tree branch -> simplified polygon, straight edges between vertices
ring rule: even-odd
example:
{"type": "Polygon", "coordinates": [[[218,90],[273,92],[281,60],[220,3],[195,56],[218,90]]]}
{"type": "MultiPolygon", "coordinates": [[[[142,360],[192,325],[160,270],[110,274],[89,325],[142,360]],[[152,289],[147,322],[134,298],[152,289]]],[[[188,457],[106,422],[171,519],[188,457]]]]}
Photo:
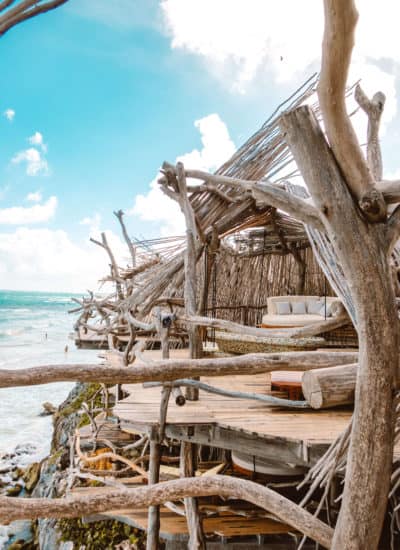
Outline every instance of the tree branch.
{"type": "Polygon", "coordinates": [[[379,140],[379,130],[380,122],[383,111],[386,98],[382,92],[377,92],[370,101],[358,83],[355,89],[355,99],[368,117],[367,140],[367,162],[370,170],[375,181],[381,180],[383,171],[381,150],[379,140]]]}
{"type": "Polygon", "coordinates": [[[391,215],[387,223],[387,240],[389,254],[393,250],[400,236],[400,205],[398,205],[391,215]]]}
{"type": "MultiPolygon", "coordinates": [[[[50,11],[60,6],[69,0],[53,0],[42,4],[40,0],[26,0],[13,8],[7,11],[2,15],[0,17],[0,36],[4,35],[9,29],[24,21],[46,12],[50,11]]],[[[14,2],[7,2],[7,0],[0,6],[4,9],[11,5],[14,2]]]]}
{"type": "Polygon", "coordinates": [[[281,521],[287,523],[297,530],[316,541],[326,548],[330,547],[333,534],[333,529],[293,502],[272,490],[250,481],[226,476],[218,475],[182,479],[164,482],[150,486],[120,491],[106,491],[99,495],[50,499],[36,498],[0,497],[0,514],[3,522],[10,522],[18,519],[47,517],[48,518],[69,518],[85,516],[113,510],[159,505],[169,501],[176,501],[186,497],[215,496],[230,498],[242,499],[262,508],[273,514],[281,521]]]}
{"type": "Polygon", "coordinates": [[[354,33],[358,17],[357,11],[353,0],[324,0],[325,24],[322,51],[322,65],[318,91],[319,103],[323,118],[327,135],[332,149],[352,195],[358,199],[361,209],[369,221],[374,222],[384,221],[386,217],[386,205],[381,194],[373,188],[374,180],[362,153],[355,133],[346,110],[345,94],[347,78],[354,41],[354,33]]]}
{"type": "Polygon", "coordinates": [[[319,352],[292,352],[263,354],[257,353],[225,358],[179,359],[174,359],[155,361],[147,365],[136,365],[132,367],[117,367],[97,364],[51,365],[14,370],[8,369],[0,370],[0,388],[39,385],[54,382],[74,381],[87,382],[100,382],[113,384],[120,383],[138,383],[160,381],[171,381],[181,378],[192,378],[198,376],[214,377],[229,374],[254,374],[279,370],[306,370],[356,362],[359,354],[352,352],[319,352]]]}
{"type": "Polygon", "coordinates": [[[324,228],[317,209],[303,200],[288,193],[279,186],[269,183],[245,180],[230,177],[211,174],[198,170],[187,170],[186,168],[185,173],[186,177],[197,179],[216,184],[225,185],[246,192],[251,193],[257,202],[280,209],[286,212],[302,222],[313,226],[323,231],[324,228]]]}
{"type": "Polygon", "coordinates": [[[400,203],[400,180],[383,180],[376,183],[376,188],[382,193],[387,204],[391,204],[400,203]]]}
{"type": "Polygon", "coordinates": [[[131,239],[130,239],[123,219],[124,213],[121,209],[117,211],[114,211],[114,214],[117,218],[120,224],[123,235],[131,256],[132,262],[133,269],[136,265],[136,250],[132,243],[131,239]]]}

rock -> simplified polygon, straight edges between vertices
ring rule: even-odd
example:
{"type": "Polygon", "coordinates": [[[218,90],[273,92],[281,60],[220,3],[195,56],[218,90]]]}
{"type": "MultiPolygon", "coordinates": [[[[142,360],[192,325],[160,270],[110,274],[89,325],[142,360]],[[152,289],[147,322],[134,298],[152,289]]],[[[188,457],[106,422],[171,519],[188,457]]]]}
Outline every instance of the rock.
{"type": "Polygon", "coordinates": [[[32,522],[27,520],[19,520],[12,522],[9,526],[9,534],[10,538],[8,542],[7,550],[31,550],[34,546],[34,535],[32,527],[32,522]]]}
{"type": "Polygon", "coordinates": [[[6,490],[7,496],[18,496],[22,489],[22,485],[18,484],[15,485],[10,487],[6,490]]]}
{"type": "Polygon", "coordinates": [[[57,411],[57,409],[52,403],[48,402],[44,402],[42,405],[43,409],[44,409],[40,414],[40,416],[46,416],[55,414],[57,411]]]}
{"type": "Polygon", "coordinates": [[[30,443],[25,443],[27,444],[21,444],[17,445],[15,449],[15,453],[12,455],[9,456],[11,457],[20,456],[26,454],[34,454],[37,450],[35,445],[30,443]]]}
{"type": "Polygon", "coordinates": [[[25,472],[24,471],[22,468],[18,467],[13,470],[12,477],[13,480],[17,480],[23,477],[25,472]]]}
{"type": "Polygon", "coordinates": [[[34,462],[27,468],[23,476],[23,481],[24,479],[26,489],[27,489],[30,493],[36,485],[39,479],[40,475],[41,463],[35,462],[34,462]]]}

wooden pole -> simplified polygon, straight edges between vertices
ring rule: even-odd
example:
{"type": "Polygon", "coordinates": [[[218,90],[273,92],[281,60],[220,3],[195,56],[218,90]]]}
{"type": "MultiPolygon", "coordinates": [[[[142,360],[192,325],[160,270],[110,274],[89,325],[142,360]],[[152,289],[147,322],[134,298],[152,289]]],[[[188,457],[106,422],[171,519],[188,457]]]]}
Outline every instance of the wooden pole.
{"type": "MultiPolygon", "coordinates": [[[[199,238],[194,213],[188,197],[186,181],[183,164],[178,162],[176,166],[176,173],[179,192],[179,200],[182,211],[185,217],[186,225],[187,244],[185,252],[184,262],[185,280],[184,294],[185,302],[185,311],[187,315],[196,315],[197,311],[197,275],[196,271],[197,255],[197,250],[199,242],[199,238]]],[[[189,328],[189,345],[191,358],[202,358],[202,342],[200,336],[200,331],[198,325],[194,325],[189,328]]],[[[198,400],[198,390],[195,388],[188,388],[186,392],[186,398],[190,400],[198,400]]]]}
{"type": "MultiPolygon", "coordinates": [[[[148,486],[159,482],[160,465],[161,455],[161,448],[158,429],[153,427],[150,434],[150,456],[149,467],[148,486]]],[[[154,506],[150,506],[148,510],[148,526],[147,533],[146,550],[159,550],[160,511],[159,504],[154,506]]]]}
{"type": "MultiPolygon", "coordinates": [[[[159,482],[161,459],[161,448],[164,436],[168,405],[171,392],[171,387],[165,386],[162,390],[162,394],[160,406],[160,420],[158,429],[153,426],[150,437],[150,451],[149,474],[148,481],[149,485],[154,484],[159,482]]],[[[160,506],[150,506],[148,512],[148,524],[146,550],[158,550],[159,546],[160,516],[160,506]]],[[[160,309],[156,313],[156,324],[160,338],[162,353],[162,360],[169,359],[169,332],[171,324],[171,314],[162,314],[160,309]]]]}
{"type": "MultiPolygon", "coordinates": [[[[185,498],[184,501],[187,523],[188,524],[189,536],[188,550],[206,550],[205,539],[198,507],[198,502],[196,498],[185,498]]],[[[196,455],[197,445],[182,440],[180,450],[180,463],[181,477],[192,477],[195,475],[196,467],[196,455]]]]}
{"type": "MultiPolygon", "coordinates": [[[[176,170],[177,180],[180,197],[181,208],[184,214],[186,223],[187,243],[184,260],[185,280],[184,294],[185,302],[185,311],[187,315],[197,315],[197,275],[196,268],[199,245],[199,239],[194,212],[188,198],[186,180],[183,163],[177,163],[176,170]]],[[[184,501],[189,533],[189,550],[205,549],[205,540],[198,511],[198,505],[195,498],[186,498],[184,501]]],[[[190,476],[194,474],[193,463],[197,447],[193,444],[187,444],[181,442],[181,466],[184,476],[190,476]]],[[[200,329],[198,325],[194,325],[189,328],[189,337],[190,359],[202,358],[202,343],[200,335],[200,329]]],[[[196,388],[188,387],[186,391],[186,398],[193,401],[198,400],[200,391],[196,388]]]]}

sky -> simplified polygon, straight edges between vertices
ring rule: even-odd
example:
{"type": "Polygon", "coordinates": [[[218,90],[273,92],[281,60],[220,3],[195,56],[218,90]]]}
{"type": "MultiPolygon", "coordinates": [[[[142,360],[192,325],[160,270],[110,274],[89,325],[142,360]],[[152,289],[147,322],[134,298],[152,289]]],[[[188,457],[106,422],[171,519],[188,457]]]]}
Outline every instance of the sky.
{"type": "MultiPolygon", "coordinates": [[[[70,0],[60,8],[19,25],[0,38],[0,71],[3,76],[0,94],[0,288],[79,292],[97,288],[97,280],[109,270],[105,252],[88,241],[104,230],[122,266],[129,258],[112,211],[124,209],[129,235],[140,239],[184,233],[184,224],[178,206],[159,191],[156,179],[161,162],[182,160],[187,167],[214,171],[259,127],[280,102],[290,95],[302,82],[319,69],[323,24],[322,1],[214,0],[70,0]]],[[[381,89],[387,97],[381,133],[386,177],[400,177],[400,164],[397,153],[400,143],[400,116],[398,106],[400,51],[396,40],[400,6],[396,0],[358,0],[359,22],[349,83],[361,78],[364,89],[370,95],[381,89]]],[[[360,113],[353,119],[361,141],[365,140],[365,117],[360,113]]]]}

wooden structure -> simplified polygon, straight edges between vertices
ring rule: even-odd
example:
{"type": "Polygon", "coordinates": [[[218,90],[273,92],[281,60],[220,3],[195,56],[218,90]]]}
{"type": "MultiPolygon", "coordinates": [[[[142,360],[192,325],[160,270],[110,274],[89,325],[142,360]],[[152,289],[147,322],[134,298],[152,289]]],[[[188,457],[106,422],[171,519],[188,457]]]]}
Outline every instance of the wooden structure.
{"type": "MultiPolygon", "coordinates": [[[[231,187],[206,183],[196,186],[186,186],[186,200],[191,213],[195,235],[197,313],[210,317],[217,317],[251,326],[259,325],[267,307],[267,298],[271,296],[292,294],[325,296],[333,293],[313,253],[303,224],[286,214],[249,194],[239,193],[231,187]]],[[[89,328],[101,335],[106,334],[118,339],[113,343],[108,339],[110,347],[133,347],[136,337],[151,330],[155,334],[151,313],[156,305],[166,305],[171,308],[184,305],[184,259],[187,240],[183,237],[170,237],[163,239],[141,240],[129,238],[123,220],[123,212],[115,212],[132,255],[131,265],[127,268],[119,268],[105,237],[95,243],[106,250],[110,258],[111,274],[104,279],[116,283],[116,293],[107,300],[95,300],[92,296],[79,302],[81,315],[75,326],[89,328]]],[[[297,173],[288,147],[278,127],[279,113],[275,113],[215,174],[249,180],[275,180],[277,195],[284,187],[285,179],[297,173]]],[[[172,167],[165,163],[162,171],[164,175],[159,181],[161,189],[171,198],[180,202],[183,211],[188,210],[184,205],[172,167]]],[[[292,108],[310,98],[315,91],[316,79],[313,78],[294,94],[289,102],[283,103],[282,108],[292,108]]],[[[336,330],[334,344],[347,346],[354,334],[350,327],[349,331],[336,330]]]]}
{"type": "MultiPolygon", "coordinates": [[[[95,311],[100,327],[93,330],[107,335],[110,346],[116,348],[113,337],[125,342],[123,354],[118,356],[125,365],[145,363],[151,358],[140,343],[141,338],[155,337],[159,340],[163,359],[169,359],[170,339],[177,333],[189,335],[189,349],[181,352],[192,359],[201,357],[201,326],[203,337],[208,332],[215,340],[215,329],[232,330],[248,340],[265,339],[274,349],[318,349],[327,343],[324,325],[274,330],[258,329],[269,296],[289,294],[319,296],[334,294],[315,258],[303,225],[280,211],[279,200],[285,187],[284,178],[294,174],[291,156],[278,127],[278,117],[273,117],[226,163],[217,172],[217,176],[230,176],[228,186],[219,178],[216,185],[210,175],[206,183],[196,186],[187,185],[186,177],[203,177],[200,173],[164,163],[159,184],[166,195],[178,202],[184,214],[187,228],[187,238],[136,242],[134,253],[124,225],[121,211],[117,216],[130,247],[133,265],[123,270],[117,266],[104,236],[98,244],[108,251],[111,264],[110,280],[116,283],[116,293],[102,302],[93,298],[80,302],[82,325],[91,328],[90,319],[95,311]],[[275,185],[269,184],[268,192],[273,194],[275,207],[270,206],[253,181],[275,177],[275,185]],[[252,192],[236,192],[244,179],[252,192]]],[[[180,443],[180,475],[190,477],[196,472],[196,459],[199,449],[211,448],[242,453],[308,469],[314,467],[330,446],[348,426],[352,415],[351,408],[340,406],[349,402],[348,395],[333,397],[322,386],[320,404],[312,388],[309,404],[300,394],[298,380],[293,388],[281,383],[275,391],[271,387],[271,376],[266,374],[232,375],[215,379],[185,380],[148,386],[124,384],[123,389],[129,394],[114,406],[113,413],[120,429],[133,437],[148,441],[148,465],[144,475],[150,486],[163,479],[163,449],[165,441],[180,443]],[[182,386],[188,388],[184,405],[169,397],[182,386]],[[340,407],[333,410],[323,410],[330,402],[340,407]]],[[[151,505],[145,521],[141,511],[120,515],[133,524],[144,526],[148,530],[147,550],[157,550],[160,533],[167,523],[172,531],[177,528],[178,520],[166,521],[171,514],[158,505],[151,505]]],[[[192,497],[183,499],[190,548],[205,548],[206,527],[201,512],[201,501],[192,497]]],[[[345,312],[341,311],[340,318],[326,321],[340,344],[341,331],[354,331],[345,312]]],[[[314,81],[294,97],[293,105],[298,105],[314,92],[314,81]]]]}

